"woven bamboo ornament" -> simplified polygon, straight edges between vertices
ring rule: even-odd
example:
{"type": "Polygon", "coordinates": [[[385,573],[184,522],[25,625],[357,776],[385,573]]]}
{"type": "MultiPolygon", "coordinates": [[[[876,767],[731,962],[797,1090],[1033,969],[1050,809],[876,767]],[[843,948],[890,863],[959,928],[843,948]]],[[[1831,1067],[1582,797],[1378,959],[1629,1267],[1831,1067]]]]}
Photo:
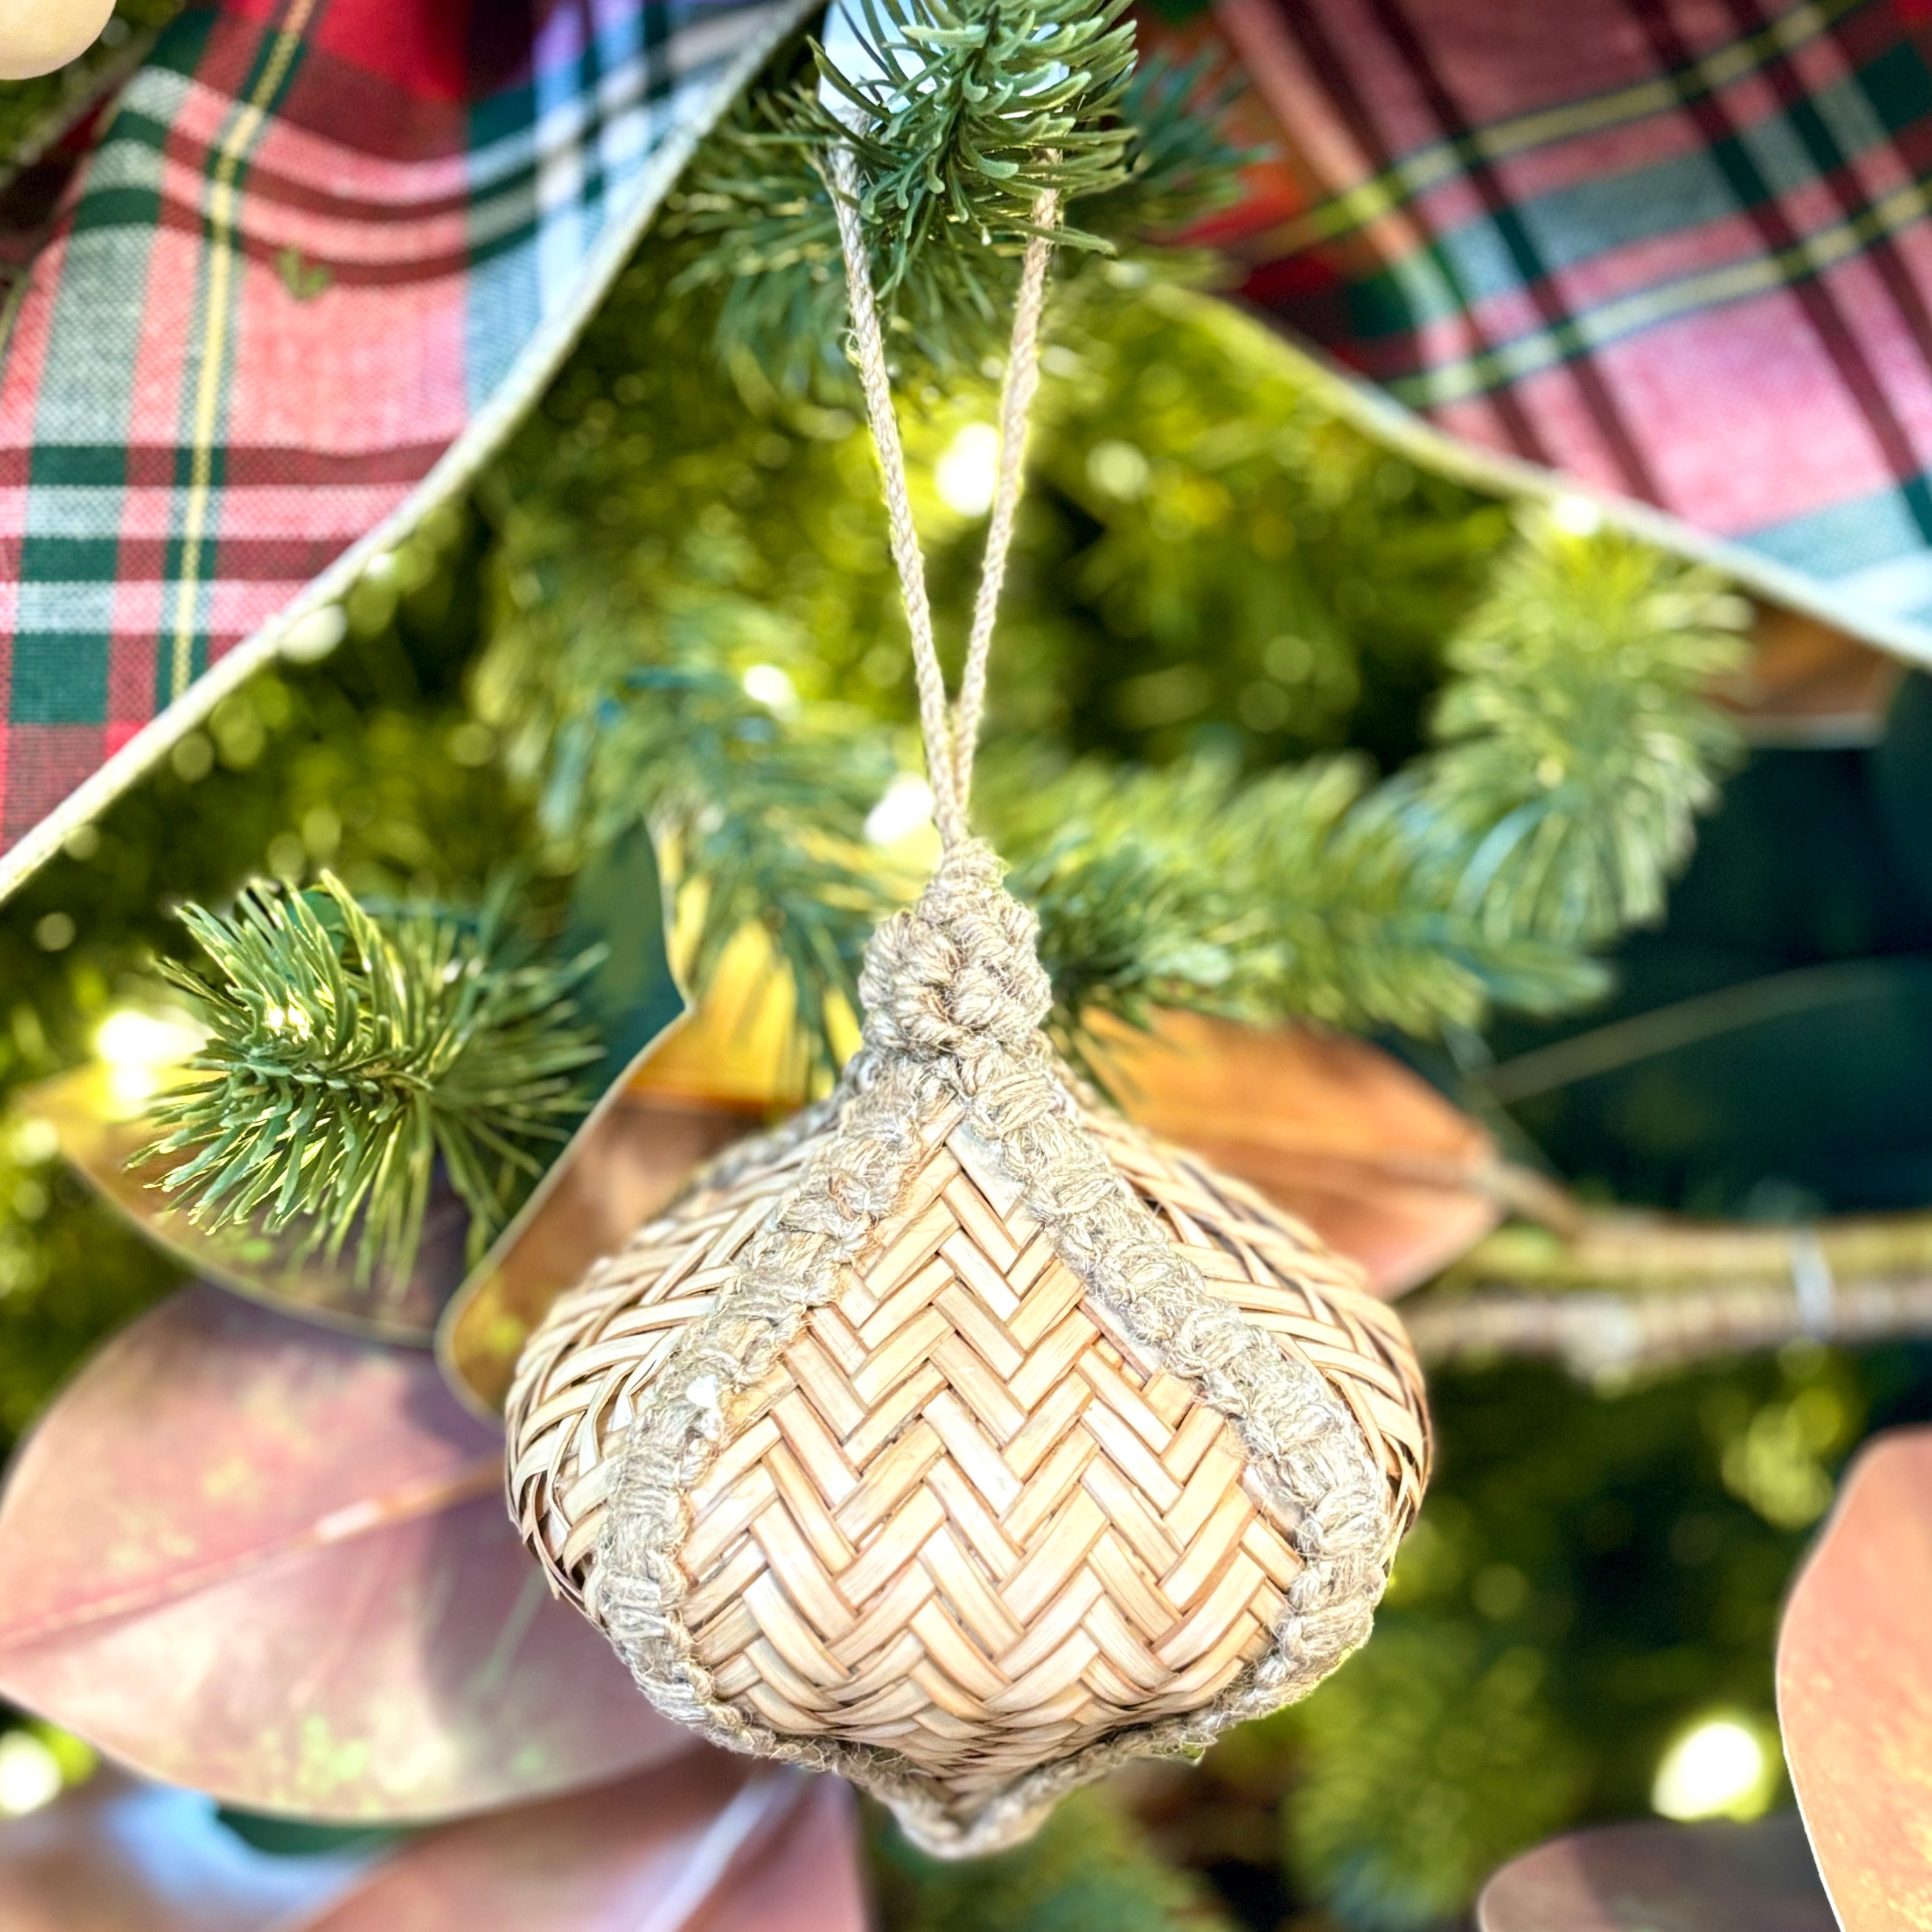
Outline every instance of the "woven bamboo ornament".
{"type": "Polygon", "coordinates": [[[656,1706],[724,1745],[836,1770],[887,1800],[916,1840],[941,1854],[977,1853],[1024,1837],[1060,1794],[1132,1755],[1197,1749],[1227,1726],[1300,1696],[1366,1638],[1396,1545],[1418,1510],[1430,1454],[1420,1376],[1397,1317],[1366,1293],[1358,1271],[1249,1190],[1139,1132],[1082,1090],[1040,1030],[1050,1004],[1032,914],[1003,890],[1000,862],[966,831],[965,809],[993,605],[1017,493],[1048,244],[1028,248],[1003,409],[1003,460],[962,698],[946,710],[862,250],[842,192],[854,332],[913,631],[943,858],[917,905],[879,928],[861,976],[864,1041],[831,1099],[713,1167],[688,1196],[561,1299],[524,1349],[508,1407],[512,1509],[555,1588],[604,1629],[656,1706]]]}

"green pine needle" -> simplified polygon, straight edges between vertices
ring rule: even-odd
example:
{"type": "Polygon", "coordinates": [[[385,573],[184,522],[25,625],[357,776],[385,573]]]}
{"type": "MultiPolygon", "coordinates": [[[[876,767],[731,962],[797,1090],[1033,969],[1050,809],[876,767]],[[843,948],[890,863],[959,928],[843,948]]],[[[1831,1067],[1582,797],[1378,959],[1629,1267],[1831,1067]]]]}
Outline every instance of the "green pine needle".
{"type": "Polygon", "coordinates": [[[1240,785],[1228,769],[1204,760],[1154,772],[1084,766],[1054,784],[1035,787],[1024,812],[1005,818],[1000,834],[1021,857],[1013,884],[1040,910],[1043,959],[1056,990],[1055,1027],[1067,1051],[1084,1059],[1084,1023],[1102,1012],[1138,1025],[1156,1005],[1186,1006],[1263,1022],[1294,1014],[1348,1028],[1392,1026],[1426,1036],[1447,1022],[1475,1024],[1493,1003],[1549,1010],[1586,998],[1601,986],[1600,971],[1568,947],[1508,930],[1490,931],[1429,878],[1386,810],[1387,788],[1373,788],[1365,760],[1342,757],[1311,761],[1240,785]]]}
{"type": "Polygon", "coordinates": [[[1449,645],[1450,672],[1434,724],[1442,747],[1419,776],[1414,804],[1442,821],[1424,836],[1458,878],[1455,904],[1491,930],[1532,933],[1565,945],[1591,945],[1661,915],[1666,883],[1692,849],[1694,816],[1716,802],[1716,776],[1736,763],[1742,746],[1734,724],[1702,695],[1712,680],[1742,664],[1748,608],[1709,572],[1684,567],[1634,538],[1613,532],[1575,534],[1538,512],[1526,518],[1525,540],[1500,567],[1492,593],[1449,645]]]}
{"type": "Polygon", "coordinates": [[[939,1860],[917,1852],[890,1825],[875,1828],[872,1864],[884,1921],[900,1932],[1228,1932],[1230,1922],[1206,1881],[1168,1862],[1138,1825],[1101,1793],[1088,1790],[1065,1799],[1036,1836],[1016,1849],[972,1861],[939,1860]]]}
{"type": "Polygon", "coordinates": [[[1376,1641],[1306,1702],[1266,1720],[1277,1749],[1294,1750],[1299,1772],[1283,1804],[1284,1840],[1294,1874],[1342,1923],[1366,1932],[1432,1932],[1461,1922],[1484,1879],[1507,1858],[1571,1822],[1588,1792],[1588,1766],[1568,1714],[1552,1706],[1544,1652],[1520,1641],[1508,1646],[1472,1619],[1388,1612],[1378,1617],[1376,1641]]]}
{"type": "MultiPolygon", "coordinates": [[[[865,22],[860,32],[875,74],[857,78],[842,72],[820,47],[814,47],[822,88],[839,104],[829,106],[819,92],[806,98],[801,129],[816,154],[850,143],[865,184],[860,212],[878,260],[884,292],[898,286],[920,254],[950,230],[981,247],[1022,248],[1033,230],[1035,202],[1049,190],[1067,204],[1118,186],[1128,176],[1128,134],[1120,112],[1134,56],[1134,28],[1122,21],[1127,0],[1082,7],[1031,0],[859,0],[865,22]]],[[[1061,238],[1072,246],[1097,244],[1074,229],[1061,238]]]]}
{"type": "Polygon", "coordinates": [[[640,610],[616,600],[610,583],[568,568],[566,542],[524,583],[512,578],[495,642],[478,678],[479,703],[506,730],[512,766],[542,782],[542,819],[559,842],[605,842],[639,822],[651,830],[673,891],[698,881],[698,919],[686,970],[701,987],[734,933],[752,920],[764,924],[797,992],[800,1041],[820,1064],[830,1064],[829,1013],[836,999],[854,1006],[863,946],[893,897],[863,846],[863,822],[893,769],[887,734],[836,704],[801,702],[782,712],[747,692],[738,662],[755,650],[783,658],[787,634],[760,606],[709,586],[689,598],[640,610]]]}
{"type": "Polygon", "coordinates": [[[163,1096],[154,1117],[166,1132],[136,1158],[170,1164],[161,1185],[207,1230],[248,1225],[272,1233],[304,1223],[303,1249],[337,1256],[355,1239],[357,1276],[406,1282],[415,1261],[438,1161],[468,1211],[472,1261],[500,1227],[586,1105],[575,1076],[601,1055],[597,1040],[578,1020],[570,991],[596,963],[590,956],[562,966],[518,961],[503,931],[500,898],[473,921],[416,910],[376,919],[331,874],[307,893],[257,883],[224,915],[190,906],[182,916],[214,970],[212,979],[169,962],[162,968],[209,1030],[190,1081],[163,1096]]]}
{"type": "Polygon", "coordinates": [[[1241,784],[1210,760],[1148,773],[1084,766],[1049,784],[1034,773],[1010,785],[999,834],[1021,863],[1016,884],[1039,908],[1064,1037],[1076,1053],[1080,1021],[1100,1011],[1138,1024],[1152,1004],[1183,1005],[1258,1019],[1298,1013],[1346,1028],[1393,1026],[1426,1036],[1447,1023],[1476,1026],[1496,1005],[1546,1012],[1585,1001],[1606,984],[1588,950],[1659,914],[1667,880],[1689,856],[1695,814],[1716,801],[1715,777],[1736,755],[1736,728],[1701,693],[1709,680],[1742,662],[1745,608],[1712,578],[1616,534],[1574,535],[1536,515],[1499,571],[1492,594],[1448,649],[1451,671],[1436,720],[1442,748],[1379,785],[1359,758],[1318,759],[1241,784]]]}
{"type": "Polygon", "coordinates": [[[948,6],[941,0],[866,0],[870,40],[880,66],[900,81],[853,80],[814,48],[818,74],[856,121],[856,128],[827,108],[811,78],[752,95],[700,153],[670,208],[666,231],[690,248],[677,286],[722,290],[716,343],[725,363],[748,357],[782,389],[797,394],[819,381],[843,382],[846,290],[824,157],[835,143],[853,146],[866,184],[861,214],[894,352],[941,373],[975,367],[1001,351],[1018,270],[1040,190],[1054,188],[1067,214],[1056,238],[1088,261],[1115,257],[1149,236],[1172,232],[1229,200],[1247,152],[1227,142],[1219,127],[1233,90],[1205,58],[1182,66],[1157,58],[1134,68],[1132,32],[1115,2],[1073,19],[1044,4],[948,6]]]}

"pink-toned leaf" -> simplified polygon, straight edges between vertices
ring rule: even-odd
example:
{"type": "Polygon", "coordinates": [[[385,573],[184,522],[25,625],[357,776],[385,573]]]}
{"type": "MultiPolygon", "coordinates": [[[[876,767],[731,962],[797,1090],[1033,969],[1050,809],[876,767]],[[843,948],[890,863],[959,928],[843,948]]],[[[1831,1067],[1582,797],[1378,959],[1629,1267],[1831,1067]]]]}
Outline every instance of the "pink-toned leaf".
{"type": "Polygon", "coordinates": [[[1835,1509],[1798,1580],[1784,1616],[1777,1664],[1778,1707],[1788,1766],[1822,1875],[1846,1932],[1888,1932],[1932,1924],[1932,1429],[1915,1429],[1880,1437],[1862,1454],[1843,1480],[1835,1509]]]}
{"type": "Polygon", "coordinates": [[[1393,1298],[1447,1268],[1496,1225],[1503,1213],[1505,1173],[1487,1132],[1391,1056],[1361,1040],[1294,1025],[1262,1029],[1186,1012],[1160,1011],[1148,1031],[1105,1026],[1103,1071],[1124,1108],[1143,1126],[1205,1156],[1306,1221],[1336,1248],[1363,1263],[1377,1292],[1393,1298]]]}
{"type": "Polygon", "coordinates": [[[504,1513],[499,1436],[459,1409],[428,1355],[332,1334],[203,1287],[185,1291],[109,1342],[58,1400],[22,1448],[0,1507],[0,1692],[80,1733],[133,1767],[256,1809],[339,1820],[422,1820],[456,1815],[604,1781],[686,1748],[686,1735],[651,1711],[598,1634],[547,1594],[504,1513]]]}
{"type": "Polygon", "coordinates": [[[701,1918],[702,1932],[860,1932],[871,1923],[861,1874],[856,1808],[848,1789],[829,1778],[820,1778],[768,1856],[752,1858],[720,1892],[709,1914],[701,1918]]]}
{"type": "Polygon", "coordinates": [[[1558,1838],[1515,1859],[1490,1879],[1476,1906],[1477,1932],[1834,1932],[1832,1916],[1797,1818],[1786,1813],[1750,1824],[1642,1822],[1582,1832],[1558,1838]]]}
{"type": "Polygon", "coordinates": [[[110,1771],[32,1817],[0,1825],[0,1926],[7,1932],[865,1932],[852,1796],[842,1784],[738,1759],[699,1744],[666,1766],[595,1790],[434,1829],[393,1851],[280,1857],[256,1852],[219,1822],[207,1797],[138,1783],[110,1771]]]}
{"type": "Polygon", "coordinates": [[[354,1883],[368,1857],[354,1852],[287,1858],[255,1851],[218,1820],[212,1798],[138,1783],[106,1770],[44,1809],[0,1824],[0,1926],[8,1932],[256,1932],[285,1923],[290,1914],[317,1911],[354,1883]]]}
{"type": "Polygon", "coordinates": [[[416,1842],[371,1874],[350,1895],[301,1923],[300,1932],[863,1932],[867,1920],[858,1876],[854,1805],[844,1785],[699,1749],[646,1776],[578,1796],[447,1828],[416,1842]]]}

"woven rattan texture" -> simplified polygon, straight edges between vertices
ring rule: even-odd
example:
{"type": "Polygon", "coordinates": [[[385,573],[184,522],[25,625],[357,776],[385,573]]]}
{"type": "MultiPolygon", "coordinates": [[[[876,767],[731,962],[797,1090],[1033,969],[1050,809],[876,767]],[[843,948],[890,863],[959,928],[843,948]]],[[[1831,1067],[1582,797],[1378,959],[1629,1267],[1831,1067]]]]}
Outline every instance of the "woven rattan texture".
{"type": "MultiPolygon", "coordinates": [[[[1285,1592],[1302,1568],[1297,1530],[1254,1469],[1230,1424],[1120,1332],[1032,1223],[998,1157],[952,1115],[939,1120],[896,1210],[728,1423],[718,1456],[690,1498],[681,1615],[716,1695],[775,1732],[886,1747],[968,1809],[1042,1762],[1070,1756],[1114,1732],[1210,1705],[1270,1643],[1285,1592]]],[[[584,1604],[626,1427],[674,1342],[710,1310],[740,1254],[818,1144],[806,1135],[775,1160],[724,1172],[674,1215],[650,1225],[561,1302],[525,1352],[512,1404],[512,1504],[561,1593],[584,1604]]],[[[1390,1552],[1418,1505],[1429,1453],[1420,1376],[1396,1317],[1364,1292],[1355,1270],[1252,1192],[1108,1114],[1088,1120],[1108,1157],[1210,1288],[1316,1369],[1348,1408],[1387,1482],[1390,1552]]]]}

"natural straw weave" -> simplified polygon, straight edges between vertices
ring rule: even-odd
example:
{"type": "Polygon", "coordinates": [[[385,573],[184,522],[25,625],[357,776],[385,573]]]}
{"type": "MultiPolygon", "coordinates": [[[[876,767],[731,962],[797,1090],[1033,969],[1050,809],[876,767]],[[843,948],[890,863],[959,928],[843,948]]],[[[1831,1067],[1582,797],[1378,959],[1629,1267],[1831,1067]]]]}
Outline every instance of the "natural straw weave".
{"type": "Polygon", "coordinates": [[[1078,1098],[1036,1028],[1046,1003],[1030,916],[1000,890],[991,854],[968,842],[950,854],[918,910],[884,927],[868,958],[867,1043],[836,1096],[779,1135],[728,1155],[680,1209],[651,1223],[560,1301],[525,1349],[510,1405],[512,1508],[556,1588],[607,1628],[656,1702],[726,1744],[835,1768],[886,1796],[920,1840],[942,1852],[986,1850],[1022,1834],[1060,1792],[1131,1754],[1184,1749],[1303,1693],[1364,1638],[1395,1544],[1418,1509],[1430,1453],[1420,1376],[1397,1317],[1365,1292],[1357,1270],[1251,1191],[1078,1098]]]}

